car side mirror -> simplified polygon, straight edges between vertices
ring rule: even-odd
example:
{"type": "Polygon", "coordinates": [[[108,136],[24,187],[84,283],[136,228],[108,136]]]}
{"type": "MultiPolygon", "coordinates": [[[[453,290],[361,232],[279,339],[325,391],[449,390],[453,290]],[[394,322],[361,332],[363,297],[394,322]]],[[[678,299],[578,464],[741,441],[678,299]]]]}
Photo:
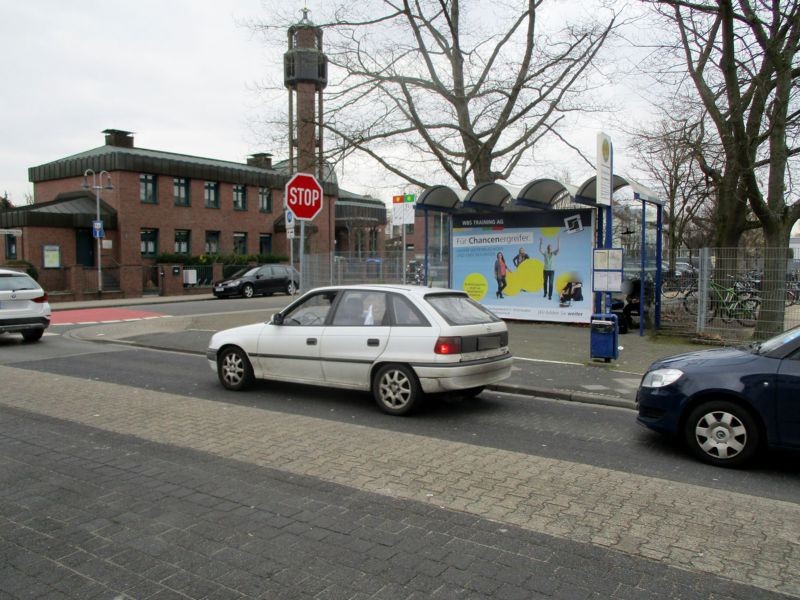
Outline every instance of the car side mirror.
{"type": "Polygon", "coordinates": [[[275,325],[282,325],[284,321],[284,317],[281,313],[277,313],[272,316],[271,323],[275,325]]]}

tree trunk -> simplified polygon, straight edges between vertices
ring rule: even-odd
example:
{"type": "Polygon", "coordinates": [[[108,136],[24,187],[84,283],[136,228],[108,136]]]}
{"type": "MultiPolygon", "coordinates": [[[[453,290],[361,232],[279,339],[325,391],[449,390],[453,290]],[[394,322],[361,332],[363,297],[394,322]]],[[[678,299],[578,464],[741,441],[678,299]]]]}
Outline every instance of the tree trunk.
{"type": "Polygon", "coordinates": [[[754,335],[755,339],[765,339],[785,330],[785,292],[790,231],[790,227],[781,224],[774,227],[764,228],[765,241],[764,266],[761,282],[762,287],[761,302],[758,321],[754,335]]]}

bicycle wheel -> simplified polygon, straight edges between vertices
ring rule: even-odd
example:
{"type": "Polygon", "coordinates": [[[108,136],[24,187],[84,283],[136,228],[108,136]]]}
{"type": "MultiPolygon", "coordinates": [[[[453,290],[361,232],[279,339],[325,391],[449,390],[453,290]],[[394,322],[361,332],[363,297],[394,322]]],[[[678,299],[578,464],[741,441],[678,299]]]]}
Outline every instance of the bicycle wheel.
{"type": "Polygon", "coordinates": [[[683,297],[683,305],[686,312],[692,315],[697,315],[698,305],[697,291],[693,289],[686,292],[683,297]]]}
{"type": "Polygon", "coordinates": [[[798,301],[798,297],[800,294],[797,289],[792,288],[787,286],[785,293],[785,306],[788,307],[795,305],[798,301]]]}
{"type": "Polygon", "coordinates": [[[753,298],[745,298],[740,300],[735,308],[736,320],[742,325],[748,327],[753,327],[757,323],[760,306],[760,300],[753,298]]]}

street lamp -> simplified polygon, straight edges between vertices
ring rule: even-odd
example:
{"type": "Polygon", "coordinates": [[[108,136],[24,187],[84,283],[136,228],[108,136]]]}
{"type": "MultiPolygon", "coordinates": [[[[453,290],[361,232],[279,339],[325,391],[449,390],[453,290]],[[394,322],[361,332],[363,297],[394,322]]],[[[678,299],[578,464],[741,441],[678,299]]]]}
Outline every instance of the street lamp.
{"type": "Polygon", "coordinates": [[[94,189],[96,197],[96,220],[93,224],[93,234],[96,238],[97,242],[97,266],[98,292],[102,294],[102,277],[101,254],[101,242],[103,234],[102,222],[100,218],[100,189],[113,190],[110,174],[104,170],[98,173],[91,169],[87,169],[84,174],[83,189],[94,189]],[[91,173],[92,185],[90,186],[88,182],[88,177],[91,173]],[[103,175],[107,176],[105,185],[101,185],[103,180],[103,175]]]}

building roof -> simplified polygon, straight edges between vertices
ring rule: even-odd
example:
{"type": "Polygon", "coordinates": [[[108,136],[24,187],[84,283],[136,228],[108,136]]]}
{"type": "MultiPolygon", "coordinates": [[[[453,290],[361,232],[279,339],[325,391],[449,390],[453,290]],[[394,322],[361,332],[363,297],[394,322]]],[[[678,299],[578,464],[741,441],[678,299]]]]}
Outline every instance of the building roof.
{"type": "MultiPolygon", "coordinates": [[[[34,183],[71,177],[81,177],[88,168],[96,171],[128,171],[187,178],[260,186],[280,189],[284,187],[289,177],[287,170],[279,164],[272,168],[268,168],[229,161],[143,148],[117,146],[117,145],[107,144],[47,163],[29,168],[29,180],[34,183]]],[[[323,185],[326,195],[337,195],[335,173],[332,179],[327,177],[323,185]]]]}
{"type": "MultiPolygon", "coordinates": [[[[92,221],[96,219],[97,201],[92,191],[79,191],[60,194],[52,201],[23,206],[0,212],[0,227],[6,228],[13,227],[26,227],[30,226],[72,228],[92,228],[92,221]]],[[[105,230],[113,230],[117,228],[117,213],[115,209],[100,199],[100,215],[105,230]]]]}

